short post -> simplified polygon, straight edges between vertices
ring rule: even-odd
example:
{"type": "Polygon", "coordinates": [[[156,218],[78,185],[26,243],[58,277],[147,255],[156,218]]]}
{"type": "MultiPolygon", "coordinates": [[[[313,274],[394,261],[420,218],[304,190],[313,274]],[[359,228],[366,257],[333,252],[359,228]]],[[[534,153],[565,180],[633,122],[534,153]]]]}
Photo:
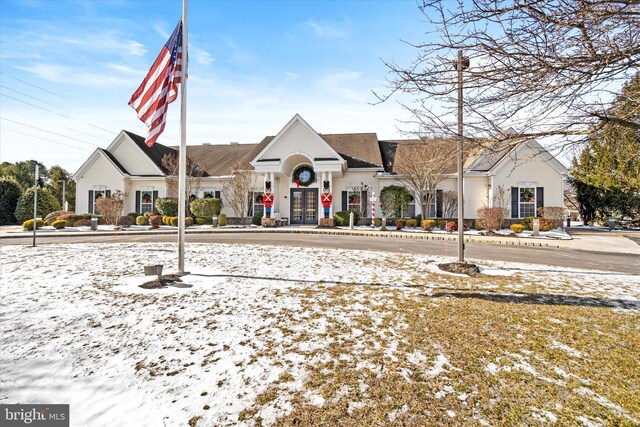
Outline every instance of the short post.
{"type": "Polygon", "coordinates": [[[98,217],[94,216],[92,216],[91,219],[91,231],[96,231],[97,229],[98,221],[98,217]]]}
{"type": "Polygon", "coordinates": [[[615,229],[616,221],[614,217],[609,217],[608,222],[608,229],[609,231],[613,231],[615,229]]]}
{"type": "Polygon", "coordinates": [[[375,205],[377,201],[377,199],[375,195],[375,192],[372,192],[372,195],[369,200],[370,200],[371,204],[371,227],[374,228],[375,226],[375,205]]]}
{"type": "Polygon", "coordinates": [[[540,222],[538,218],[534,218],[533,221],[532,228],[533,226],[533,236],[535,237],[539,236],[539,234],[540,222]]]}
{"type": "Polygon", "coordinates": [[[386,218],[382,218],[381,221],[381,231],[385,231],[387,230],[386,225],[386,218]]]}
{"type": "Polygon", "coordinates": [[[34,197],[34,204],[33,227],[33,241],[32,246],[35,247],[36,245],[36,240],[37,218],[37,194],[39,174],[39,166],[37,162],[35,165],[35,174],[34,197]]]}
{"type": "Polygon", "coordinates": [[[354,228],[354,214],[352,210],[349,215],[349,228],[352,229],[354,228]]]}

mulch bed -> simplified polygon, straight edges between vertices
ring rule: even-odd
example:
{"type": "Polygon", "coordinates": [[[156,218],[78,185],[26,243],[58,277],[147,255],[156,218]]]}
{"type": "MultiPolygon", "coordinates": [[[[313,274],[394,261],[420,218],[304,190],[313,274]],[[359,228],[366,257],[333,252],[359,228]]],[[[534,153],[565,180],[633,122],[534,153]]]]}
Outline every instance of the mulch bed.
{"type": "Polygon", "coordinates": [[[145,289],[159,289],[166,288],[170,284],[177,282],[182,282],[180,276],[173,274],[168,275],[163,275],[156,279],[149,282],[146,282],[138,287],[145,289]]]}
{"type": "Polygon", "coordinates": [[[480,270],[477,265],[464,262],[454,262],[450,263],[437,264],[441,270],[453,273],[461,274],[465,274],[469,276],[480,276],[480,270]]]}

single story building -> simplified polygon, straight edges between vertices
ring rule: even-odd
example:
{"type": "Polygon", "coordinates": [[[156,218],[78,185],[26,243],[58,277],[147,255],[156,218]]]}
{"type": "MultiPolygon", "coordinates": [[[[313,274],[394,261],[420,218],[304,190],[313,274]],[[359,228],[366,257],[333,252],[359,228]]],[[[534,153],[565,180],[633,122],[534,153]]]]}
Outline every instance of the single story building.
{"type": "MultiPolygon", "coordinates": [[[[191,197],[219,197],[223,199],[223,212],[230,217],[252,215],[263,210],[261,195],[269,185],[275,196],[273,211],[293,224],[318,224],[322,214],[320,198],[324,186],[328,186],[333,196],[332,213],[341,210],[357,210],[369,218],[371,214],[369,199],[374,192],[378,196],[383,188],[390,185],[407,186],[398,170],[404,158],[411,155],[407,147],[416,140],[379,140],[375,133],[323,134],[317,132],[297,113],[275,136],[267,136],[259,144],[238,144],[187,146],[187,155],[197,175],[188,178],[187,190],[191,197]],[[239,169],[248,178],[246,212],[239,216],[233,209],[224,190],[239,169]]],[[[464,184],[464,218],[474,219],[478,209],[484,206],[491,207],[499,200],[501,205],[508,209],[510,218],[522,218],[536,215],[537,208],[543,206],[564,206],[564,183],[568,170],[536,141],[529,140],[501,150],[469,153],[465,161],[464,184]]],[[[125,213],[132,212],[144,213],[155,209],[155,201],[160,197],[175,196],[177,171],[167,158],[177,158],[177,149],[156,143],[151,147],[146,146],[144,138],[123,130],[106,149],[97,148],[73,176],[76,183],[76,213],[96,213],[95,199],[119,190],[125,193],[125,213]]],[[[456,197],[457,175],[454,161],[437,187],[431,206],[424,206],[426,216],[436,218],[453,218],[457,217],[456,204],[451,199],[456,197]]],[[[425,195],[411,190],[412,196],[409,206],[403,216],[410,217],[421,213],[425,195]]],[[[379,203],[375,207],[376,218],[382,215],[379,203]]]]}

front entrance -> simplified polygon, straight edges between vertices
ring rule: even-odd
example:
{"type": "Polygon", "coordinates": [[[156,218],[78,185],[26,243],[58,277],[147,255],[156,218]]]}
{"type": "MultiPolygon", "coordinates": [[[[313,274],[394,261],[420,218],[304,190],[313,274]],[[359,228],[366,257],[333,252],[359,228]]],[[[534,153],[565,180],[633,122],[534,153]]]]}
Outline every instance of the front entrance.
{"type": "Polygon", "coordinates": [[[290,191],[290,207],[291,211],[290,216],[290,224],[318,224],[318,189],[312,188],[292,188],[290,191]]]}

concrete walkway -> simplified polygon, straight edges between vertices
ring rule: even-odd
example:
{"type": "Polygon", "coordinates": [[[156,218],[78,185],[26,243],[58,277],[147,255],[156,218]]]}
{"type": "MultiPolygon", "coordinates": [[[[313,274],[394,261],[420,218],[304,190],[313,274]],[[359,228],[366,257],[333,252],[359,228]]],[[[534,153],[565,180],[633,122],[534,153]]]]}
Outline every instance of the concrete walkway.
{"type": "MultiPolygon", "coordinates": [[[[640,254],[640,245],[620,234],[615,232],[587,231],[582,230],[576,231],[569,230],[573,240],[566,240],[542,238],[520,238],[501,236],[491,236],[465,235],[465,242],[513,246],[528,246],[580,250],[609,253],[640,254]]],[[[186,230],[187,234],[230,233],[285,233],[331,235],[351,235],[377,237],[393,239],[426,240],[457,242],[457,233],[448,234],[395,231],[332,229],[323,229],[315,227],[286,226],[277,228],[224,228],[208,229],[190,228],[186,230]]],[[[58,238],[88,236],[109,236],[177,234],[177,230],[155,230],[97,231],[69,231],[37,230],[37,238],[53,237],[58,238]]],[[[22,231],[20,226],[0,227],[0,239],[20,239],[32,237],[32,232],[22,231]]]]}

